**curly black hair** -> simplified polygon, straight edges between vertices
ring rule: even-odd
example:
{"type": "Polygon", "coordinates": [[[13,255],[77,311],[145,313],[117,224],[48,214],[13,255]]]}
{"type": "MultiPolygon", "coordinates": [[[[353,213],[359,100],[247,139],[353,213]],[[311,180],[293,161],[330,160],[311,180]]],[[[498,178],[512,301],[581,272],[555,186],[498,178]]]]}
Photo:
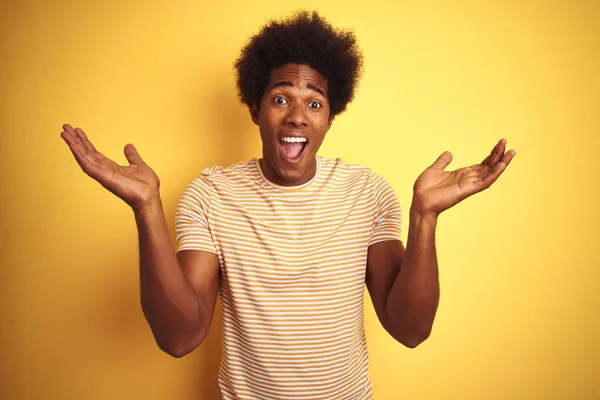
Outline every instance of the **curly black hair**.
{"type": "Polygon", "coordinates": [[[328,98],[330,105],[330,117],[334,116],[344,111],[348,103],[353,99],[355,90],[363,71],[363,57],[353,32],[334,28],[316,12],[299,11],[286,19],[269,21],[257,34],[250,38],[235,63],[237,75],[237,86],[239,99],[250,108],[254,105],[258,106],[269,81],[271,70],[290,63],[307,65],[321,74],[328,82],[328,98]]]}

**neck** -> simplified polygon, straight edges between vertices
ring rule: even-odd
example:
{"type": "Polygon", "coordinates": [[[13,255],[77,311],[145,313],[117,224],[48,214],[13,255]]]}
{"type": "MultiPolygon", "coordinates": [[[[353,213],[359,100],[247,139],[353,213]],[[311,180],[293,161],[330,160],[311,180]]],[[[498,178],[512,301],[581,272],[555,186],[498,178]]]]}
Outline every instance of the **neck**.
{"type": "Polygon", "coordinates": [[[304,185],[316,177],[317,171],[317,158],[315,157],[310,164],[308,168],[305,169],[305,172],[302,172],[296,176],[283,177],[274,168],[267,158],[265,157],[259,159],[259,165],[265,179],[274,184],[280,186],[292,187],[304,185]]]}

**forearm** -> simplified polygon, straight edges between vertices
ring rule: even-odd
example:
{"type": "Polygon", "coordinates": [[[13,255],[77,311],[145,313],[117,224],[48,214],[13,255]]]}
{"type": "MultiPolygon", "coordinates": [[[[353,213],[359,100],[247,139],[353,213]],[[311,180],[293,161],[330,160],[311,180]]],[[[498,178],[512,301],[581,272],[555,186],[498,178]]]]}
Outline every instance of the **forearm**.
{"type": "Polygon", "coordinates": [[[185,276],[179,264],[172,245],[161,201],[157,198],[142,209],[135,211],[135,215],[139,237],[141,298],[143,312],[161,349],[172,355],[183,355],[189,347],[196,347],[189,342],[195,342],[201,328],[201,316],[198,298],[190,283],[185,276]]]}
{"type": "Polygon", "coordinates": [[[439,288],[438,267],[435,243],[435,231],[437,223],[437,217],[432,215],[423,215],[411,208],[407,245],[402,265],[395,280],[386,302],[386,310],[392,325],[396,339],[410,347],[414,347],[426,339],[430,334],[439,302],[439,288]]]}

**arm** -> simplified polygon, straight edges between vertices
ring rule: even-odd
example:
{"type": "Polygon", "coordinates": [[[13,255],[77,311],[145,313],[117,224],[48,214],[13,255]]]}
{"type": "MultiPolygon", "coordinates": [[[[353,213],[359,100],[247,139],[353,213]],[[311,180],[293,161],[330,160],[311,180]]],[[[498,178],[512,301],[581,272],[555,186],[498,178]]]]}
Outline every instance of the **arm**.
{"type": "Polygon", "coordinates": [[[378,318],[388,333],[399,342],[410,348],[414,348],[429,337],[439,302],[439,290],[438,269],[435,245],[435,233],[436,219],[421,216],[411,210],[411,215],[408,236],[407,248],[405,249],[402,242],[393,240],[376,243],[369,247],[367,262],[367,284],[378,318]]]}
{"type": "Polygon", "coordinates": [[[378,317],[383,326],[394,338],[408,347],[414,348],[429,337],[439,302],[439,285],[438,268],[435,244],[435,231],[439,214],[468,197],[490,187],[504,171],[516,153],[513,149],[505,153],[506,140],[500,140],[482,163],[452,171],[444,171],[452,159],[452,154],[446,151],[428,168],[419,177],[415,183],[413,201],[410,212],[410,222],[406,250],[399,240],[381,241],[370,246],[368,252],[366,282],[378,317]]]}
{"type": "Polygon", "coordinates": [[[220,281],[218,257],[213,253],[201,251],[181,251],[176,257],[170,238],[159,194],[159,179],[152,169],[144,162],[133,145],[128,144],[124,150],[129,166],[121,166],[98,152],[82,130],[65,124],[61,136],[68,145],[77,162],[84,172],[111,192],[131,206],[134,212],[139,234],[141,298],[143,312],[161,349],[173,356],[180,357],[190,352],[202,342],[208,332],[214,311],[215,301],[220,281]]]}
{"type": "Polygon", "coordinates": [[[203,251],[182,251],[175,255],[169,236],[165,217],[159,198],[135,213],[139,236],[141,299],[143,312],[151,328],[158,346],[167,353],[175,357],[182,357],[195,349],[204,339],[208,333],[214,312],[220,280],[219,262],[216,254],[203,251]]]}

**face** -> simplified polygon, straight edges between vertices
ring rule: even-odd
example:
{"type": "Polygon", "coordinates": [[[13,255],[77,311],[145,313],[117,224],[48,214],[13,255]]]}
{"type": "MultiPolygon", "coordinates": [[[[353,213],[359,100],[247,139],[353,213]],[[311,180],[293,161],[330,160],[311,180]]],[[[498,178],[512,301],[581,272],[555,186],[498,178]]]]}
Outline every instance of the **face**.
{"type": "Polygon", "coordinates": [[[333,120],[330,116],[330,108],[327,96],[328,83],[322,75],[306,65],[288,64],[271,71],[270,80],[262,97],[259,107],[251,107],[252,119],[259,127],[263,148],[263,157],[260,161],[263,172],[270,181],[283,186],[296,186],[307,182],[313,178],[316,172],[316,155],[333,120]]]}

